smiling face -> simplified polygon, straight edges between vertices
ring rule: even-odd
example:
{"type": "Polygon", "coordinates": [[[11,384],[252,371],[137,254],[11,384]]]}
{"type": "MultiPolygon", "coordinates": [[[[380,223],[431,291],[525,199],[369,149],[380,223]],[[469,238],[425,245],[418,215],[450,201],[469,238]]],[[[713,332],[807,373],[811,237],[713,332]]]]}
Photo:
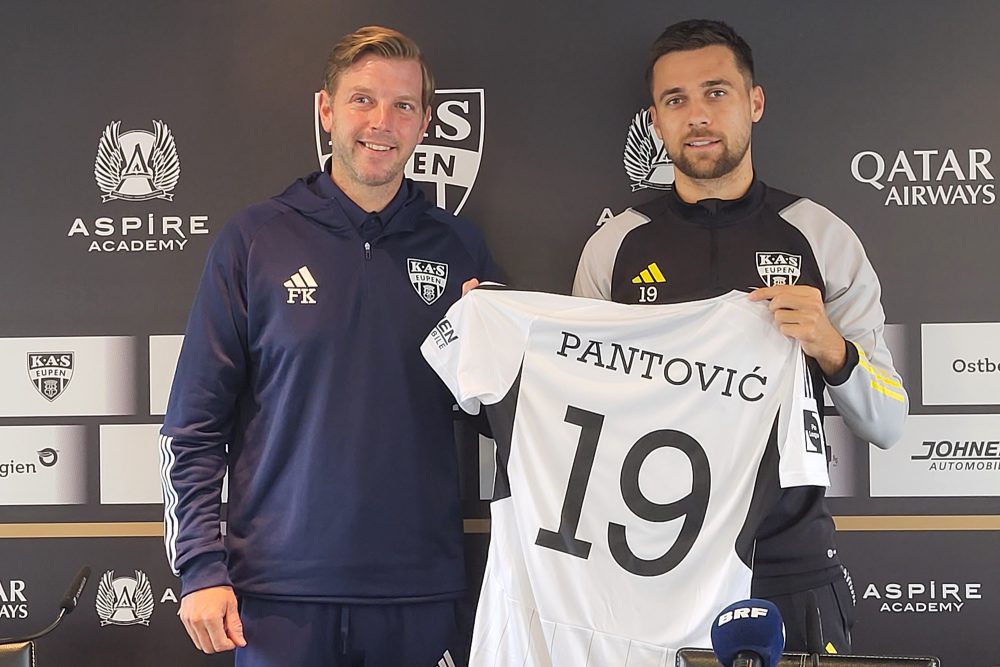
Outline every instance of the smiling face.
{"type": "Polygon", "coordinates": [[[671,52],[659,58],[653,66],[651,116],[655,130],[664,143],[675,166],[678,192],[684,199],[695,192],[730,199],[741,197],[752,180],[751,127],[763,114],[764,98],[761,86],[752,85],[738,67],[732,51],[724,45],[713,45],[692,50],[671,52]]]}
{"type": "Polygon", "coordinates": [[[366,210],[372,210],[370,202],[388,201],[399,188],[406,163],[422,137],[430,120],[430,109],[422,108],[422,71],[418,60],[389,58],[371,54],[363,56],[338,76],[332,91],[321,91],[319,110],[324,129],[330,133],[332,154],[331,174],[334,181],[345,193],[366,210]]]}

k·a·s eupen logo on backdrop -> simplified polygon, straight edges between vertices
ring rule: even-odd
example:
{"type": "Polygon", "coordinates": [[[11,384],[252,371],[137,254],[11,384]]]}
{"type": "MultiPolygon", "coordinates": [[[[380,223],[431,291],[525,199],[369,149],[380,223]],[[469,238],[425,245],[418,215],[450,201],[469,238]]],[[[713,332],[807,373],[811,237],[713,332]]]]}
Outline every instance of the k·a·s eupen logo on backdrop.
{"type": "Polygon", "coordinates": [[[632,192],[642,189],[672,190],[674,182],[674,165],[668,155],[663,141],[655,134],[649,109],[644,108],[635,115],[629,126],[625,145],[623,162],[625,170],[632,183],[632,192]]]}
{"type": "Polygon", "coordinates": [[[994,177],[990,169],[991,151],[986,148],[954,149],[950,148],[905,149],[882,152],[875,150],[860,150],[853,156],[850,167],[853,178],[860,183],[867,184],[877,191],[885,206],[992,205],[996,200],[994,177]]]}
{"type": "Polygon", "coordinates": [[[114,577],[114,569],[105,572],[99,583],[95,603],[101,626],[114,625],[149,625],[155,603],[149,580],[143,571],[135,569],[135,577],[114,577]]]}
{"type": "Polygon", "coordinates": [[[444,292],[447,284],[448,270],[448,264],[421,259],[407,258],[408,274],[411,282],[419,297],[428,305],[433,304],[444,292]]]}
{"type": "Polygon", "coordinates": [[[39,393],[51,403],[64,393],[73,376],[74,368],[74,352],[43,352],[43,353],[27,353],[27,367],[28,377],[39,393]]]}
{"type": "Polygon", "coordinates": [[[68,238],[83,237],[87,245],[87,252],[113,253],[130,252],[150,253],[182,251],[193,236],[208,234],[209,215],[174,214],[173,210],[163,211],[164,205],[172,205],[181,172],[177,146],[171,129],[161,120],[152,120],[152,131],[144,129],[122,130],[122,121],[116,119],[105,126],[98,139],[93,175],[100,192],[101,215],[76,215],[67,233],[68,238]]]}
{"type": "MultiPolygon", "coordinates": [[[[439,207],[457,215],[464,207],[475,184],[483,155],[485,120],[485,91],[481,88],[438,89],[432,104],[432,118],[422,141],[416,148],[405,168],[405,175],[413,180],[430,186],[432,198],[439,207]]],[[[320,94],[314,94],[314,114],[315,143],[320,169],[324,168],[331,154],[329,135],[323,129],[318,109],[320,94]]]]}
{"type": "Polygon", "coordinates": [[[104,194],[101,200],[105,202],[115,199],[142,201],[157,198],[170,201],[174,198],[171,192],[178,182],[180,174],[180,164],[174,139],[168,126],[162,121],[152,120],[153,132],[138,130],[120,131],[121,121],[113,121],[104,130],[99,141],[95,165],[95,180],[104,194]]]}

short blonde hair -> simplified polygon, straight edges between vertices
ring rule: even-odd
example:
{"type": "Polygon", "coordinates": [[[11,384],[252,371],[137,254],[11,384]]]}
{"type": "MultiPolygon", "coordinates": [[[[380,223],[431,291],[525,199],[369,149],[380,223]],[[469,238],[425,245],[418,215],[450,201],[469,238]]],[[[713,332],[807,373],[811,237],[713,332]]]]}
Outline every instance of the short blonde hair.
{"type": "Polygon", "coordinates": [[[434,78],[416,43],[405,35],[392,29],[380,26],[365,26],[343,37],[334,47],[329,56],[324,73],[324,88],[328,94],[332,95],[340,75],[365,55],[372,54],[392,59],[416,60],[420,64],[422,72],[422,90],[421,101],[423,109],[427,109],[431,104],[435,90],[434,78]]]}

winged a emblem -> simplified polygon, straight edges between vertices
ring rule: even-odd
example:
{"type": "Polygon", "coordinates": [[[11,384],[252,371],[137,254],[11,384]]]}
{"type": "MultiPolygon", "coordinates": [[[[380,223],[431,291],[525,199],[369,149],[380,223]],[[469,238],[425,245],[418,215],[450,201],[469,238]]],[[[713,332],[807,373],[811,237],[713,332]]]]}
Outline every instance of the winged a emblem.
{"type": "Polygon", "coordinates": [[[136,589],[134,597],[135,613],[138,622],[148,626],[154,607],[154,600],[151,586],[146,575],[141,571],[136,570],[136,589]]]}
{"type": "Polygon", "coordinates": [[[115,610],[115,594],[113,586],[114,574],[114,570],[108,570],[102,577],[98,585],[98,589],[96,595],[96,609],[102,626],[110,624],[115,610]]]}
{"type": "Polygon", "coordinates": [[[122,182],[122,175],[125,165],[125,158],[119,137],[120,121],[114,121],[107,126],[101,136],[95,161],[95,178],[98,185],[103,192],[109,194],[115,191],[122,182]]]}
{"type": "Polygon", "coordinates": [[[151,158],[152,178],[153,186],[157,191],[170,192],[176,185],[179,179],[180,167],[176,146],[171,132],[165,123],[161,121],[153,120],[154,138],[151,158]]]}
{"type": "Polygon", "coordinates": [[[672,189],[674,178],[672,162],[668,156],[662,141],[652,131],[651,117],[648,109],[642,109],[634,117],[630,124],[625,144],[623,161],[626,172],[632,182],[632,191],[648,188],[663,190],[672,189]]]}
{"type": "Polygon", "coordinates": [[[137,201],[156,199],[173,200],[172,190],[178,183],[180,172],[180,164],[173,135],[164,121],[152,120],[154,131],[138,130],[121,131],[120,121],[114,121],[107,126],[101,136],[95,161],[95,179],[103,194],[102,201],[107,202],[114,199],[137,201]]]}
{"type": "Polygon", "coordinates": [[[148,577],[141,570],[135,570],[135,578],[127,577],[114,578],[114,570],[108,570],[102,577],[98,587],[95,605],[102,626],[111,625],[149,625],[155,603],[148,577]]]}

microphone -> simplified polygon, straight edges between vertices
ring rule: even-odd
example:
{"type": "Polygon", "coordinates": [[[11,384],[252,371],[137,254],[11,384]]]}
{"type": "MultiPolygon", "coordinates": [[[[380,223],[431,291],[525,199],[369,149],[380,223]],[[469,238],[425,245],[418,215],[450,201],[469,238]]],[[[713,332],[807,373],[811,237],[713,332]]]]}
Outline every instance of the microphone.
{"type": "Polygon", "coordinates": [[[810,659],[813,667],[818,667],[820,663],[820,654],[825,652],[823,639],[821,613],[819,608],[818,599],[814,590],[807,591],[807,603],[805,623],[806,643],[806,650],[810,655],[810,659]]]}
{"type": "Polygon", "coordinates": [[[771,602],[760,599],[748,599],[733,603],[720,612],[713,623],[711,634],[712,647],[717,658],[724,667],[777,667],[784,645],[784,626],[778,608],[771,602]]]}
{"type": "Polygon", "coordinates": [[[55,620],[46,628],[33,634],[19,637],[0,638],[0,644],[16,644],[28,642],[41,637],[49,633],[60,623],[64,616],[72,612],[76,607],[80,597],[90,577],[91,571],[90,566],[84,566],[77,574],[64,596],[60,604],[60,610],[55,620]]]}
{"type": "Polygon", "coordinates": [[[89,566],[84,566],[77,574],[72,583],[64,595],[60,604],[60,608],[67,614],[71,613],[76,607],[83,590],[88,582],[91,574],[91,570],[89,566]]]}

